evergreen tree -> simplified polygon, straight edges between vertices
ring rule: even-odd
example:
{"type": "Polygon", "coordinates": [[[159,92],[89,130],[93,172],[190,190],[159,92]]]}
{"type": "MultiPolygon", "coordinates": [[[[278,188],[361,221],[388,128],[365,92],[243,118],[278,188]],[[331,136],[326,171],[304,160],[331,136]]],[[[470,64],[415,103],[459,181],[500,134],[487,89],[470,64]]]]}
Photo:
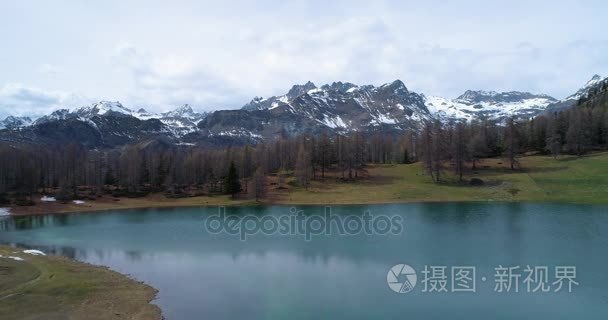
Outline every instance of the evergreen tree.
{"type": "Polygon", "coordinates": [[[407,148],[403,148],[402,163],[405,164],[409,164],[410,162],[410,157],[409,152],[407,148]]]}
{"type": "Polygon", "coordinates": [[[240,184],[238,172],[235,165],[234,161],[231,161],[230,164],[225,180],[225,193],[231,195],[233,199],[235,198],[237,194],[241,191],[241,184],[240,184]]]}
{"type": "Polygon", "coordinates": [[[107,185],[113,185],[116,183],[116,179],[113,173],[112,167],[109,167],[107,171],[106,172],[104,179],[104,184],[107,185]]]}

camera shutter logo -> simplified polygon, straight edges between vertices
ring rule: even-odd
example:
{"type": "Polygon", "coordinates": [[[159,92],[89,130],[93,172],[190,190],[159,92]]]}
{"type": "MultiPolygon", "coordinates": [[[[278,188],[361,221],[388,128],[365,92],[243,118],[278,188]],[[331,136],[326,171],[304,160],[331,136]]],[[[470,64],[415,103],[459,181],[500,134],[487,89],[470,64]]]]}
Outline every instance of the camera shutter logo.
{"type": "Polygon", "coordinates": [[[404,264],[397,264],[391,268],[388,272],[387,277],[387,283],[391,290],[398,293],[406,293],[412,291],[416,285],[417,281],[417,275],[415,270],[411,266],[404,264]]]}

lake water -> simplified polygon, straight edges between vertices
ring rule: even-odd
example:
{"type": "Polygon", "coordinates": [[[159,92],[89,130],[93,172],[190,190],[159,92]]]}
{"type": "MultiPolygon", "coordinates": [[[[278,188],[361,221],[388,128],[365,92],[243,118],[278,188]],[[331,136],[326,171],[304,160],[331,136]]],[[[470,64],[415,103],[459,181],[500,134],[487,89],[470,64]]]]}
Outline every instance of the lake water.
{"type": "MultiPolygon", "coordinates": [[[[470,204],[447,203],[443,204],[409,204],[332,207],[337,215],[362,214],[367,210],[373,215],[398,215],[403,217],[403,232],[397,235],[332,235],[314,236],[307,242],[302,235],[255,235],[242,242],[238,236],[205,232],[204,218],[217,213],[217,208],[203,208],[140,210],[101,213],[9,218],[0,219],[0,243],[38,248],[44,251],[64,255],[95,264],[104,265],[150,284],[159,290],[157,303],[167,319],[416,319],[514,319],[605,319],[608,315],[608,206],[483,203],[470,204]],[[394,265],[403,263],[411,266],[417,273],[417,284],[409,293],[395,293],[387,286],[387,274],[394,265]],[[547,267],[550,292],[526,292],[524,267],[547,267]],[[452,292],[453,266],[475,267],[475,292],[452,292]],[[501,267],[521,267],[513,270],[512,275],[520,274],[518,292],[514,292],[514,280],[509,292],[496,292],[497,269],[501,267]],[[555,267],[576,266],[576,284],[569,293],[566,280],[560,292],[554,292],[555,267]],[[429,287],[433,280],[447,280],[446,292],[424,292],[424,266],[445,270],[446,277],[427,277],[429,287]]],[[[228,215],[242,216],[246,214],[279,216],[290,213],[290,207],[226,208],[228,215]]],[[[310,215],[323,214],[324,207],[297,207],[310,215]]]]}

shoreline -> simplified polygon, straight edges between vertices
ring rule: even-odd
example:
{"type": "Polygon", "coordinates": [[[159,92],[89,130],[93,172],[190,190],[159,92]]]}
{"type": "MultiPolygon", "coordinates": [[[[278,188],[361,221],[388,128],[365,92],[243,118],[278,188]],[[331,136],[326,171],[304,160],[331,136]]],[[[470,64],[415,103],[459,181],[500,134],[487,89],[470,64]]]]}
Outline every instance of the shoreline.
{"type": "Polygon", "coordinates": [[[475,203],[501,203],[524,204],[542,204],[565,205],[576,205],[597,206],[608,205],[608,200],[604,203],[577,202],[573,202],[549,200],[502,200],[480,199],[458,200],[435,199],[419,200],[421,199],[401,200],[389,201],[384,200],[359,202],[334,202],[330,203],[324,202],[272,202],[244,200],[232,202],[226,202],[209,204],[203,203],[198,204],[194,203],[173,203],[165,205],[129,206],[121,206],[112,208],[100,207],[86,207],[82,208],[67,207],[60,210],[37,211],[35,212],[22,211],[15,212],[11,210],[14,207],[8,207],[10,213],[3,217],[23,217],[34,216],[57,215],[80,214],[99,214],[115,211],[149,210],[158,209],[173,209],[188,208],[231,207],[281,206],[349,206],[372,205],[425,204],[475,203]]]}

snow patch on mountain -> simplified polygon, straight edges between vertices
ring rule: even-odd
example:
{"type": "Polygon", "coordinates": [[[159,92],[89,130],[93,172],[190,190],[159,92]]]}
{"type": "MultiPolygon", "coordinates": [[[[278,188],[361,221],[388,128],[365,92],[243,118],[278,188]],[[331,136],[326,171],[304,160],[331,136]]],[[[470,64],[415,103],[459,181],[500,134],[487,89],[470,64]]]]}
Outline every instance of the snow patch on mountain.
{"type": "Polygon", "coordinates": [[[462,120],[469,121],[475,118],[485,118],[495,120],[502,120],[508,117],[525,118],[531,118],[544,111],[547,106],[558,101],[550,96],[542,94],[533,94],[525,92],[516,92],[474,91],[469,90],[455,99],[451,100],[440,97],[434,96],[425,97],[425,104],[431,113],[440,120],[450,122],[462,120]]]}
{"type": "Polygon", "coordinates": [[[587,83],[576,92],[562,100],[565,100],[563,101],[572,100],[578,100],[583,96],[587,96],[587,95],[592,88],[598,85],[605,80],[608,80],[608,78],[604,79],[599,75],[595,74],[587,83]]]}
{"type": "Polygon", "coordinates": [[[22,117],[12,116],[7,116],[5,119],[0,121],[0,129],[10,129],[12,130],[24,127],[31,125],[33,121],[32,120],[31,118],[26,116],[22,117]]]}
{"type": "Polygon", "coordinates": [[[194,132],[197,130],[197,124],[207,116],[207,113],[200,113],[196,112],[187,104],[186,104],[174,110],[162,113],[161,115],[156,117],[158,119],[169,128],[174,135],[178,137],[184,136],[186,134],[194,132]]]}
{"type": "Polygon", "coordinates": [[[354,130],[369,126],[376,127],[380,125],[388,125],[400,129],[416,126],[419,121],[433,119],[425,105],[422,96],[407,89],[402,81],[397,80],[377,87],[371,85],[359,86],[346,82],[336,82],[317,87],[311,82],[301,85],[294,85],[286,95],[265,98],[256,97],[247,104],[243,106],[242,110],[268,110],[277,115],[288,114],[306,118],[314,122],[322,124],[331,129],[354,130]]]}
{"type": "Polygon", "coordinates": [[[316,120],[320,123],[324,124],[324,125],[333,129],[348,129],[348,126],[343,119],[339,116],[333,116],[333,117],[326,115],[325,114],[322,120],[316,120]]]}
{"type": "Polygon", "coordinates": [[[118,101],[101,101],[88,106],[82,107],[74,110],[64,109],[57,110],[49,115],[40,118],[34,122],[30,122],[24,125],[45,123],[44,122],[69,119],[74,119],[88,123],[97,129],[97,124],[91,120],[95,117],[103,117],[111,115],[120,115],[133,117],[143,121],[157,119],[167,127],[161,131],[177,137],[181,137],[197,130],[196,124],[207,116],[207,112],[197,113],[187,104],[170,111],[162,113],[158,113],[150,112],[143,108],[141,108],[136,111],[130,109],[124,106],[118,101]]]}
{"type": "MultiPolygon", "coordinates": [[[[240,110],[219,110],[211,114],[194,111],[188,104],[170,111],[159,113],[149,112],[144,108],[130,109],[115,101],[103,101],[71,111],[67,109],[58,110],[33,122],[35,125],[49,121],[70,119],[85,122],[111,138],[124,137],[132,140],[142,136],[161,134],[185,143],[193,143],[197,137],[220,137],[219,141],[224,141],[223,137],[242,137],[247,141],[301,134],[313,134],[323,131],[343,132],[352,131],[377,131],[398,132],[402,130],[420,128],[423,122],[438,119],[446,122],[469,121],[478,118],[502,120],[508,117],[529,118],[550,110],[551,106],[561,103],[568,106],[602,82],[601,77],[596,75],[575,93],[560,101],[546,95],[515,91],[505,92],[468,90],[454,100],[435,96],[427,96],[409,90],[402,81],[398,80],[378,86],[370,85],[357,85],[347,82],[335,82],[318,87],[311,82],[292,86],[286,94],[267,98],[255,97],[240,110]],[[133,117],[145,122],[139,122],[127,117],[133,117]]],[[[10,117],[0,122],[0,127],[17,128],[27,127],[33,121],[24,118],[10,117]]],[[[128,140],[120,138],[118,143],[128,140]]],[[[68,121],[67,126],[73,125],[68,121]]]]}

